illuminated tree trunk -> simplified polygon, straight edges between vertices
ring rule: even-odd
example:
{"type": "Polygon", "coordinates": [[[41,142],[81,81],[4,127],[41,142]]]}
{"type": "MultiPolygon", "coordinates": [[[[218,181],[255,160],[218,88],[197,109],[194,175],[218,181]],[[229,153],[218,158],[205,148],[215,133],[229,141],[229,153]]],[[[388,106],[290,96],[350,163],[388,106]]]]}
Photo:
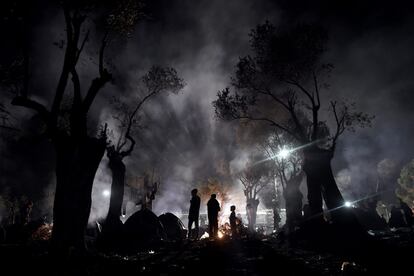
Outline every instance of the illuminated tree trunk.
{"type": "Polygon", "coordinates": [[[254,232],[255,230],[257,214],[258,204],[259,206],[259,201],[258,199],[250,198],[246,200],[246,212],[248,220],[248,227],[250,231],[254,232]]]}
{"type": "Polygon", "coordinates": [[[52,243],[54,249],[63,253],[67,253],[70,248],[81,250],[85,249],[84,236],[88,221],[91,205],[91,195],[94,178],[98,167],[105,151],[105,139],[86,137],[76,140],[73,138],[65,135],[61,135],[54,139],[57,154],[56,173],[56,189],[53,212],[53,220],[52,243]]]}
{"type": "Polygon", "coordinates": [[[112,173],[112,180],[110,196],[110,202],[108,212],[105,221],[102,228],[101,239],[103,248],[114,250],[118,249],[122,244],[122,238],[123,224],[120,218],[122,210],[122,206],[123,200],[126,168],[122,160],[122,155],[118,153],[120,152],[114,151],[112,147],[108,148],[109,167],[112,173]]]}
{"type": "Polygon", "coordinates": [[[108,212],[106,220],[106,224],[116,222],[118,222],[121,214],[124,192],[125,176],[126,170],[125,166],[122,160],[122,156],[116,152],[112,152],[114,153],[108,154],[109,160],[109,167],[112,173],[112,179],[110,199],[110,203],[108,212]]]}

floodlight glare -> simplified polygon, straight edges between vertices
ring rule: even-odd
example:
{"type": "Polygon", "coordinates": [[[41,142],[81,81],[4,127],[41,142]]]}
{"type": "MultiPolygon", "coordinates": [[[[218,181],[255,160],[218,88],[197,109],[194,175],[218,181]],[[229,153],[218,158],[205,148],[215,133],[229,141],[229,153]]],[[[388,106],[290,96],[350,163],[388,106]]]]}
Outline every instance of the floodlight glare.
{"type": "Polygon", "coordinates": [[[352,207],[352,203],[348,201],[346,201],[344,205],[344,206],[348,208],[352,207]]]}
{"type": "Polygon", "coordinates": [[[289,157],[289,156],[291,152],[290,150],[283,148],[285,149],[280,150],[279,154],[278,152],[278,157],[284,159],[288,157],[289,157]]]}
{"type": "Polygon", "coordinates": [[[110,191],[108,190],[104,190],[102,193],[104,197],[109,197],[110,195],[110,191]]]}

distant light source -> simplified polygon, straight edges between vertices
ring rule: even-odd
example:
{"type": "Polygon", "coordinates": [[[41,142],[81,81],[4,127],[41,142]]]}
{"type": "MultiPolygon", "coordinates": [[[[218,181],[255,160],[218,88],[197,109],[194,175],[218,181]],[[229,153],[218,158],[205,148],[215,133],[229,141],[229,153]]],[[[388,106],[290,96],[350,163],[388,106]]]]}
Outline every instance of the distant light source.
{"type": "Polygon", "coordinates": [[[344,206],[348,208],[352,207],[352,203],[348,201],[346,201],[344,205],[344,206]]]}
{"type": "Polygon", "coordinates": [[[288,157],[289,157],[289,156],[291,152],[289,149],[284,148],[280,150],[278,154],[278,157],[284,159],[288,157]]]}
{"type": "Polygon", "coordinates": [[[105,197],[109,197],[110,195],[110,191],[108,190],[104,190],[102,193],[103,196],[105,197]]]}

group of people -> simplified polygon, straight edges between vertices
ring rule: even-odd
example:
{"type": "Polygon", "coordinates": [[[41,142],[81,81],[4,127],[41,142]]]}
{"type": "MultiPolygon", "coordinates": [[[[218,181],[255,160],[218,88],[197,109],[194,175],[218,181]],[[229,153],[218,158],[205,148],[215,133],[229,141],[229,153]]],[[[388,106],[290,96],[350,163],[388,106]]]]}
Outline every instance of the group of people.
{"type": "MultiPolygon", "coordinates": [[[[199,216],[200,204],[201,200],[197,193],[199,192],[196,188],[191,191],[191,196],[189,212],[188,219],[188,238],[193,238],[197,239],[199,235],[199,216]],[[194,223],[194,231],[192,231],[192,226],[194,223]]],[[[218,215],[221,209],[220,205],[216,198],[216,194],[212,194],[207,204],[207,208],[209,231],[209,237],[217,237],[219,229],[218,226],[218,215]]],[[[230,207],[231,213],[229,218],[233,238],[236,235],[237,230],[237,219],[235,211],[237,209],[234,205],[230,207]]]]}

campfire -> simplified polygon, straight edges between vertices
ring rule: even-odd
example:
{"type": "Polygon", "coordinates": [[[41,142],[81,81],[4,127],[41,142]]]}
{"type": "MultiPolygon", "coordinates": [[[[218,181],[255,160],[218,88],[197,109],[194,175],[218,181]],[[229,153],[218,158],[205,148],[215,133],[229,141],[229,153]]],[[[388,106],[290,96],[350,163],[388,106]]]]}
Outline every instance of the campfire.
{"type": "MultiPolygon", "coordinates": [[[[218,238],[221,239],[232,236],[231,235],[231,229],[229,223],[226,222],[226,223],[220,226],[219,227],[218,234],[218,238]]],[[[199,238],[202,240],[210,237],[209,233],[207,231],[199,238]]]]}
{"type": "Polygon", "coordinates": [[[41,240],[45,241],[46,240],[50,240],[52,232],[53,224],[46,224],[48,223],[41,225],[36,231],[32,233],[31,238],[32,240],[36,241],[41,240]]]}
{"type": "MultiPolygon", "coordinates": [[[[218,238],[221,239],[229,235],[227,235],[227,234],[222,231],[224,230],[219,230],[218,233],[218,238]]],[[[208,232],[204,232],[204,233],[200,238],[200,240],[206,239],[211,237],[210,236],[208,232]]]]}

